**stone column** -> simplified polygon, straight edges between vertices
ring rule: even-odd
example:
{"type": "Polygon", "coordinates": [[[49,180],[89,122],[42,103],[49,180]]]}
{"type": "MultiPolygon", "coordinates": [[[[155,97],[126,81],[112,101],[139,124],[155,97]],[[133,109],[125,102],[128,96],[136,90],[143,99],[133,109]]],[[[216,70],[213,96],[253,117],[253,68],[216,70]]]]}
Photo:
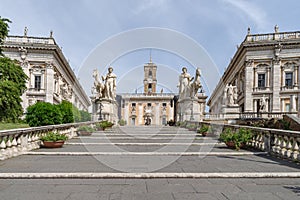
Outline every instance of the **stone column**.
{"type": "Polygon", "coordinates": [[[298,89],[298,72],[299,66],[295,66],[294,73],[294,79],[295,81],[294,80],[295,89],[298,89]]]}
{"type": "Polygon", "coordinates": [[[48,63],[47,62],[46,71],[45,86],[46,86],[45,90],[46,94],[46,102],[54,103],[53,102],[54,86],[54,72],[52,64],[48,63]]]}
{"type": "Polygon", "coordinates": [[[279,81],[280,79],[280,84],[281,88],[284,87],[285,77],[284,78],[285,73],[284,72],[284,68],[282,67],[280,67],[281,71],[280,69],[280,77],[279,81]]]}
{"type": "Polygon", "coordinates": [[[281,112],[284,112],[285,108],[284,109],[285,102],[284,104],[284,99],[281,99],[281,112]]]}
{"type": "MultiPolygon", "coordinates": [[[[29,66],[30,68],[29,62],[25,61],[21,63],[21,66],[24,72],[29,78],[28,82],[27,80],[26,82],[26,86],[27,90],[31,87],[30,79],[30,75],[29,66]]],[[[21,97],[22,101],[21,104],[24,112],[25,110],[26,112],[26,109],[29,105],[28,99],[26,94],[26,90],[22,95],[21,97]]]]}
{"type": "Polygon", "coordinates": [[[271,80],[270,73],[270,67],[267,67],[267,79],[266,84],[267,90],[270,90],[270,78],[271,80]]]}
{"type": "Polygon", "coordinates": [[[298,117],[300,117],[300,93],[298,93],[298,99],[297,97],[298,105],[298,117]]]}
{"type": "Polygon", "coordinates": [[[253,110],[253,101],[252,97],[253,87],[253,61],[248,61],[246,62],[245,73],[245,92],[244,90],[245,96],[245,112],[252,112],[253,110]]]}
{"type": "Polygon", "coordinates": [[[256,68],[253,68],[254,74],[253,83],[253,87],[256,88],[258,87],[258,82],[257,84],[258,76],[256,68]]]}
{"type": "Polygon", "coordinates": [[[290,98],[291,112],[296,112],[296,95],[291,95],[290,98]]]}
{"type": "Polygon", "coordinates": [[[253,101],[253,112],[256,112],[257,110],[257,101],[259,100],[255,99],[253,101]]]}
{"type": "Polygon", "coordinates": [[[277,80],[280,80],[282,77],[281,70],[280,66],[281,64],[280,60],[274,60],[273,63],[273,96],[272,101],[273,99],[271,111],[274,112],[280,112],[280,94],[279,96],[280,88],[280,81],[277,80]]]}

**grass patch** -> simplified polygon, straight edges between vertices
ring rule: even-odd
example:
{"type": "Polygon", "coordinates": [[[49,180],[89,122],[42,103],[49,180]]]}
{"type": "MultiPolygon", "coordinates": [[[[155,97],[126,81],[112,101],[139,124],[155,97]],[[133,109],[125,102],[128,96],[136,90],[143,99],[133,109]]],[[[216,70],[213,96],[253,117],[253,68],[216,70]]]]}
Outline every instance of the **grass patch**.
{"type": "Polygon", "coordinates": [[[28,128],[29,126],[28,124],[22,123],[0,123],[0,130],[6,130],[20,128],[28,128]]]}

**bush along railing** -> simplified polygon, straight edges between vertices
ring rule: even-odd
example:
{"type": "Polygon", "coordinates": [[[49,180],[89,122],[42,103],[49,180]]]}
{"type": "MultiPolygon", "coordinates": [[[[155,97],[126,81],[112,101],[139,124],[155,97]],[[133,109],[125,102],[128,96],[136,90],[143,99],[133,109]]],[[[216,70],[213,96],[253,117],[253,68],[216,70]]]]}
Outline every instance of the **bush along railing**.
{"type": "MultiPolygon", "coordinates": [[[[283,130],[277,129],[263,128],[247,126],[234,125],[222,124],[209,124],[213,127],[218,127],[224,130],[229,128],[233,131],[237,131],[241,129],[245,129],[251,131],[253,137],[246,145],[256,149],[270,153],[272,155],[288,159],[295,161],[300,162],[300,148],[299,150],[300,142],[300,132],[298,131],[283,130]]],[[[203,124],[208,124],[207,122],[203,124]]],[[[220,132],[216,134],[219,135],[220,132]]]]}
{"type": "Polygon", "coordinates": [[[0,131],[0,160],[3,160],[20,155],[27,151],[40,148],[40,144],[41,142],[40,138],[49,132],[52,131],[67,135],[69,139],[76,136],[76,131],[77,127],[84,125],[88,125],[98,123],[96,122],[83,122],[79,123],[74,123],[58,125],[43,126],[39,127],[23,128],[10,130],[6,130],[0,131]]]}

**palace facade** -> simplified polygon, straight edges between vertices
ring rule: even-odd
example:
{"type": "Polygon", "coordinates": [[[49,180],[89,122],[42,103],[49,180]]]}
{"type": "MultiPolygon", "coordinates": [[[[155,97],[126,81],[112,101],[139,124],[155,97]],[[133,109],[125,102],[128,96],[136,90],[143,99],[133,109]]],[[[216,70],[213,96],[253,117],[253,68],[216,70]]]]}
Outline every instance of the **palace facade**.
{"type": "Polygon", "coordinates": [[[299,74],[300,56],[300,32],[279,32],[278,28],[276,25],[274,33],[262,34],[251,34],[249,29],[245,39],[238,48],[234,56],[215,89],[211,95],[208,103],[211,115],[218,115],[222,113],[226,100],[226,88],[231,87],[236,88],[236,92],[233,104],[237,106],[240,113],[269,113],[271,115],[275,113],[290,112],[299,114],[300,102],[299,74]]]}
{"type": "Polygon", "coordinates": [[[23,36],[8,36],[2,46],[4,55],[19,62],[21,67],[29,78],[26,84],[28,89],[22,94],[22,106],[25,111],[28,106],[32,105],[38,101],[51,102],[49,103],[57,104],[66,99],[79,109],[87,111],[90,105],[90,101],[62,52],[61,48],[57,44],[52,36],[52,31],[49,37],[28,37],[26,28],[23,36]]]}
{"type": "Polygon", "coordinates": [[[127,125],[146,125],[144,124],[153,125],[165,125],[170,119],[174,120],[174,104],[173,102],[174,94],[159,92],[161,93],[157,93],[157,77],[156,79],[157,66],[151,61],[144,66],[144,93],[124,94],[120,95],[119,103],[120,109],[120,117],[118,118],[125,120],[127,123],[127,125]]]}

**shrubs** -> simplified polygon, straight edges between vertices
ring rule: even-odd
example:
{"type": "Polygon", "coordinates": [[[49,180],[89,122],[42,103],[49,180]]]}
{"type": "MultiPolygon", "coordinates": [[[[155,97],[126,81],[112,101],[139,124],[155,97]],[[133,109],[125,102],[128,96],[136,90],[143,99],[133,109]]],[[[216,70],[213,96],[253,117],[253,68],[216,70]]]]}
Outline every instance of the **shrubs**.
{"type": "Polygon", "coordinates": [[[37,103],[27,108],[26,121],[31,127],[34,126],[53,125],[57,124],[61,124],[63,120],[63,117],[61,113],[60,109],[58,105],[54,105],[50,103],[44,102],[37,102],[37,103]]]}
{"type": "Polygon", "coordinates": [[[49,142],[64,141],[66,141],[68,138],[69,137],[64,134],[60,134],[57,132],[48,132],[48,133],[40,138],[40,140],[49,142]]]}
{"type": "Polygon", "coordinates": [[[125,120],[124,119],[120,119],[118,123],[119,123],[120,126],[125,126],[127,124],[125,120]]]}
{"type": "Polygon", "coordinates": [[[80,111],[69,102],[67,101],[61,101],[63,102],[57,105],[55,105],[50,103],[42,102],[38,102],[35,104],[27,108],[26,118],[25,118],[27,123],[32,127],[33,126],[54,125],[56,124],[71,123],[75,122],[90,121],[91,117],[89,113],[85,111],[80,111]]]}
{"type": "Polygon", "coordinates": [[[113,126],[114,124],[111,122],[106,121],[102,121],[98,123],[97,122],[96,126],[98,129],[105,130],[107,128],[109,128],[113,126]]]}
{"type": "Polygon", "coordinates": [[[91,126],[81,126],[77,128],[77,131],[91,132],[95,131],[94,130],[91,126]]]}
{"type": "Polygon", "coordinates": [[[246,143],[252,140],[253,135],[250,129],[248,129],[240,128],[239,130],[235,131],[229,128],[226,128],[220,135],[220,141],[224,142],[227,146],[231,146],[229,145],[232,144],[236,150],[239,150],[242,146],[248,144],[246,143]]]}
{"type": "Polygon", "coordinates": [[[67,101],[63,100],[58,106],[62,115],[62,123],[73,123],[74,121],[73,110],[72,106],[73,107],[72,103],[71,103],[67,101]]]}
{"type": "Polygon", "coordinates": [[[211,130],[211,129],[208,125],[204,124],[202,124],[201,128],[197,130],[197,134],[198,133],[202,134],[202,136],[206,136],[211,130]]]}

